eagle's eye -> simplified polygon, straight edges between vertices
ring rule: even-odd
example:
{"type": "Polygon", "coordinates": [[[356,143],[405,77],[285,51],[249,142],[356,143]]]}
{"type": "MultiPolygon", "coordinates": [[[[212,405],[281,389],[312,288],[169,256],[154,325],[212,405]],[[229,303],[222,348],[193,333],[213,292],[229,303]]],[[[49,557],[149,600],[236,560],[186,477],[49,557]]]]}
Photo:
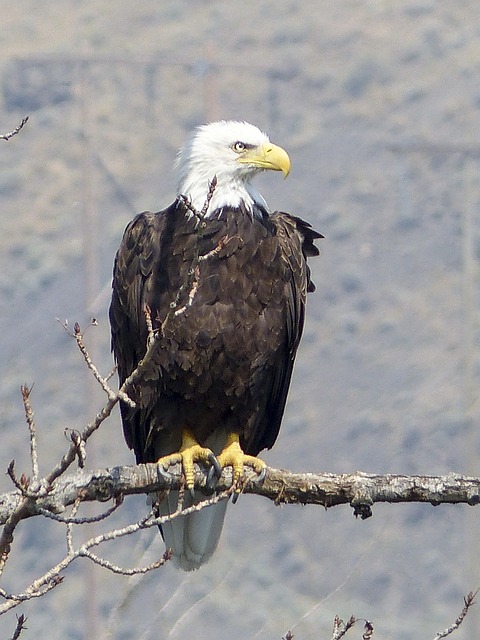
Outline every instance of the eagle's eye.
{"type": "Polygon", "coordinates": [[[247,147],[246,144],[240,141],[236,141],[233,146],[233,150],[238,153],[240,153],[246,150],[247,147]]]}

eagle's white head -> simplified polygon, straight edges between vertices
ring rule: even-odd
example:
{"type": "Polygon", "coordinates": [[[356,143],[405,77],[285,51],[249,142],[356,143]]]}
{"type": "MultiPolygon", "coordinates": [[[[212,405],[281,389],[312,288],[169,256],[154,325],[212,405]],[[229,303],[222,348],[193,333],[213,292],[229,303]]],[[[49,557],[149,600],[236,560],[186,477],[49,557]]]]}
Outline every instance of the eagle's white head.
{"type": "Polygon", "coordinates": [[[285,150],[271,143],[267,135],[249,123],[233,121],[220,121],[197,127],[178,154],[176,165],[178,176],[177,195],[185,195],[197,211],[202,211],[211,181],[216,175],[217,183],[209,208],[209,213],[226,206],[237,207],[243,204],[251,212],[255,203],[266,208],[266,204],[263,198],[254,188],[250,182],[254,175],[264,170],[282,171],[286,178],[290,170],[290,159],[285,150]]]}

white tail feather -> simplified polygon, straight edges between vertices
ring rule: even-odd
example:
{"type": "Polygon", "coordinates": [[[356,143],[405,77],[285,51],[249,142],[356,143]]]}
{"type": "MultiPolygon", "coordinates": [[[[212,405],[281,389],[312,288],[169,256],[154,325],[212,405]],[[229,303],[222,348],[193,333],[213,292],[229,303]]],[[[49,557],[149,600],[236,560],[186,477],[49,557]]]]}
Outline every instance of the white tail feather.
{"type": "MultiPolygon", "coordinates": [[[[199,511],[184,516],[180,516],[162,525],[162,533],[167,548],[172,548],[174,563],[182,569],[188,571],[196,569],[209,560],[216,548],[222,531],[225,514],[228,503],[227,498],[215,504],[210,505],[199,511]]],[[[164,516],[175,512],[179,493],[173,490],[159,506],[159,515],[164,516]]],[[[200,493],[193,498],[186,492],[183,506],[188,507],[205,499],[204,495],[200,493]]]]}

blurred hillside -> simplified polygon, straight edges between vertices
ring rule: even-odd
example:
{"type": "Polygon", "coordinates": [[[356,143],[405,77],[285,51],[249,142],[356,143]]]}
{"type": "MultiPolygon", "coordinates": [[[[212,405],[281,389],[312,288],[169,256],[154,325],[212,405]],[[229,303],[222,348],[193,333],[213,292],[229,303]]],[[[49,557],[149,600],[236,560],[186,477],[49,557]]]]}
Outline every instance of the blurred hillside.
{"type": "MultiPolygon", "coordinates": [[[[112,263],[124,227],[137,211],[162,209],[174,199],[174,155],[192,126],[217,118],[251,120],[290,152],[294,169],[285,183],[276,175],[261,175],[257,185],[271,206],[307,218],[324,236],[321,256],[310,263],[318,290],[309,299],[307,321],[282,430],[274,449],[264,456],[270,465],[302,470],[478,474],[479,293],[479,181],[480,27],[475,3],[408,0],[396,5],[378,0],[336,2],[249,0],[239,3],[166,0],[162,3],[92,0],[39,3],[34,0],[7,1],[1,17],[0,132],[11,131],[25,114],[31,116],[26,128],[0,149],[0,403],[1,469],[14,458],[18,469],[28,471],[28,441],[19,391],[20,383],[35,383],[32,399],[38,424],[41,469],[47,471],[65,450],[64,427],[79,428],[99,410],[103,398],[91,381],[75,345],[54,318],[87,325],[94,316],[100,325],[86,329],[86,341],[101,371],[111,370],[107,313],[112,263]]],[[[29,618],[24,640],[38,636],[56,639],[117,638],[279,639],[291,628],[297,639],[329,637],[334,614],[372,619],[380,638],[410,640],[432,636],[455,619],[464,594],[480,585],[474,536],[479,513],[462,507],[382,506],[365,522],[354,521],[348,508],[324,511],[311,507],[278,509],[266,501],[247,496],[229,510],[219,552],[203,570],[185,576],[170,566],[135,583],[79,564],[51,594],[21,609],[29,618]]],[[[56,560],[65,540],[58,526],[34,522],[22,524],[6,576],[9,591],[19,589],[56,560]]],[[[116,414],[95,437],[89,467],[111,466],[132,461],[116,414]]],[[[155,557],[162,553],[162,539],[152,533],[135,545],[111,548],[115,562],[135,566],[151,540],[155,557]]],[[[128,517],[135,518],[145,507],[143,497],[127,501],[128,517]]],[[[0,633],[6,638],[15,626],[14,615],[0,620],[0,633]]],[[[474,639],[473,621],[455,634],[456,640],[474,639]]],[[[0,491],[11,489],[5,476],[0,491]]]]}

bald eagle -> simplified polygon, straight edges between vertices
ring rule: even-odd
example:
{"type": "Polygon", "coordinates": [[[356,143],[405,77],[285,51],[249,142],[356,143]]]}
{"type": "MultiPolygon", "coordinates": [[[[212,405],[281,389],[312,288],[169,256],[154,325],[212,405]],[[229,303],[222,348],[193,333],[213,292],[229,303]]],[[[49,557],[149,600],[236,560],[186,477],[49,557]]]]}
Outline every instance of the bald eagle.
{"type": "MultiPolygon", "coordinates": [[[[220,121],[197,128],[180,151],[177,159],[178,183],[177,198],[166,210],[140,213],[127,227],[115,259],[110,317],[113,350],[121,385],[133,371],[146,353],[149,331],[144,309],[149,310],[156,347],[151,363],[130,393],[136,407],[120,404],[125,440],[135,453],[137,462],[156,462],[166,470],[170,464],[181,461],[187,487],[185,507],[203,498],[193,491],[195,462],[219,469],[231,465],[235,486],[240,486],[245,464],[253,467],[260,475],[266,464],[256,457],[261,450],[272,447],[278,435],[297,349],[303,329],[306,293],[314,290],[306,257],[319,255],[314,241],[322,237],[307,222],[286,213],[271,211],[250,180],[259,172],[271,169],[289,175],[290,157],[255,126],[244,122],[220,121]]],[[[195,569],[208,560],[218,544],[227,504],[226,500],[161,526],[162,534],[178,565],[185,570],[195,569]]],[[[170,492],[157,507],[161,516],[176,510],[178,493],[170,492]]]]}

